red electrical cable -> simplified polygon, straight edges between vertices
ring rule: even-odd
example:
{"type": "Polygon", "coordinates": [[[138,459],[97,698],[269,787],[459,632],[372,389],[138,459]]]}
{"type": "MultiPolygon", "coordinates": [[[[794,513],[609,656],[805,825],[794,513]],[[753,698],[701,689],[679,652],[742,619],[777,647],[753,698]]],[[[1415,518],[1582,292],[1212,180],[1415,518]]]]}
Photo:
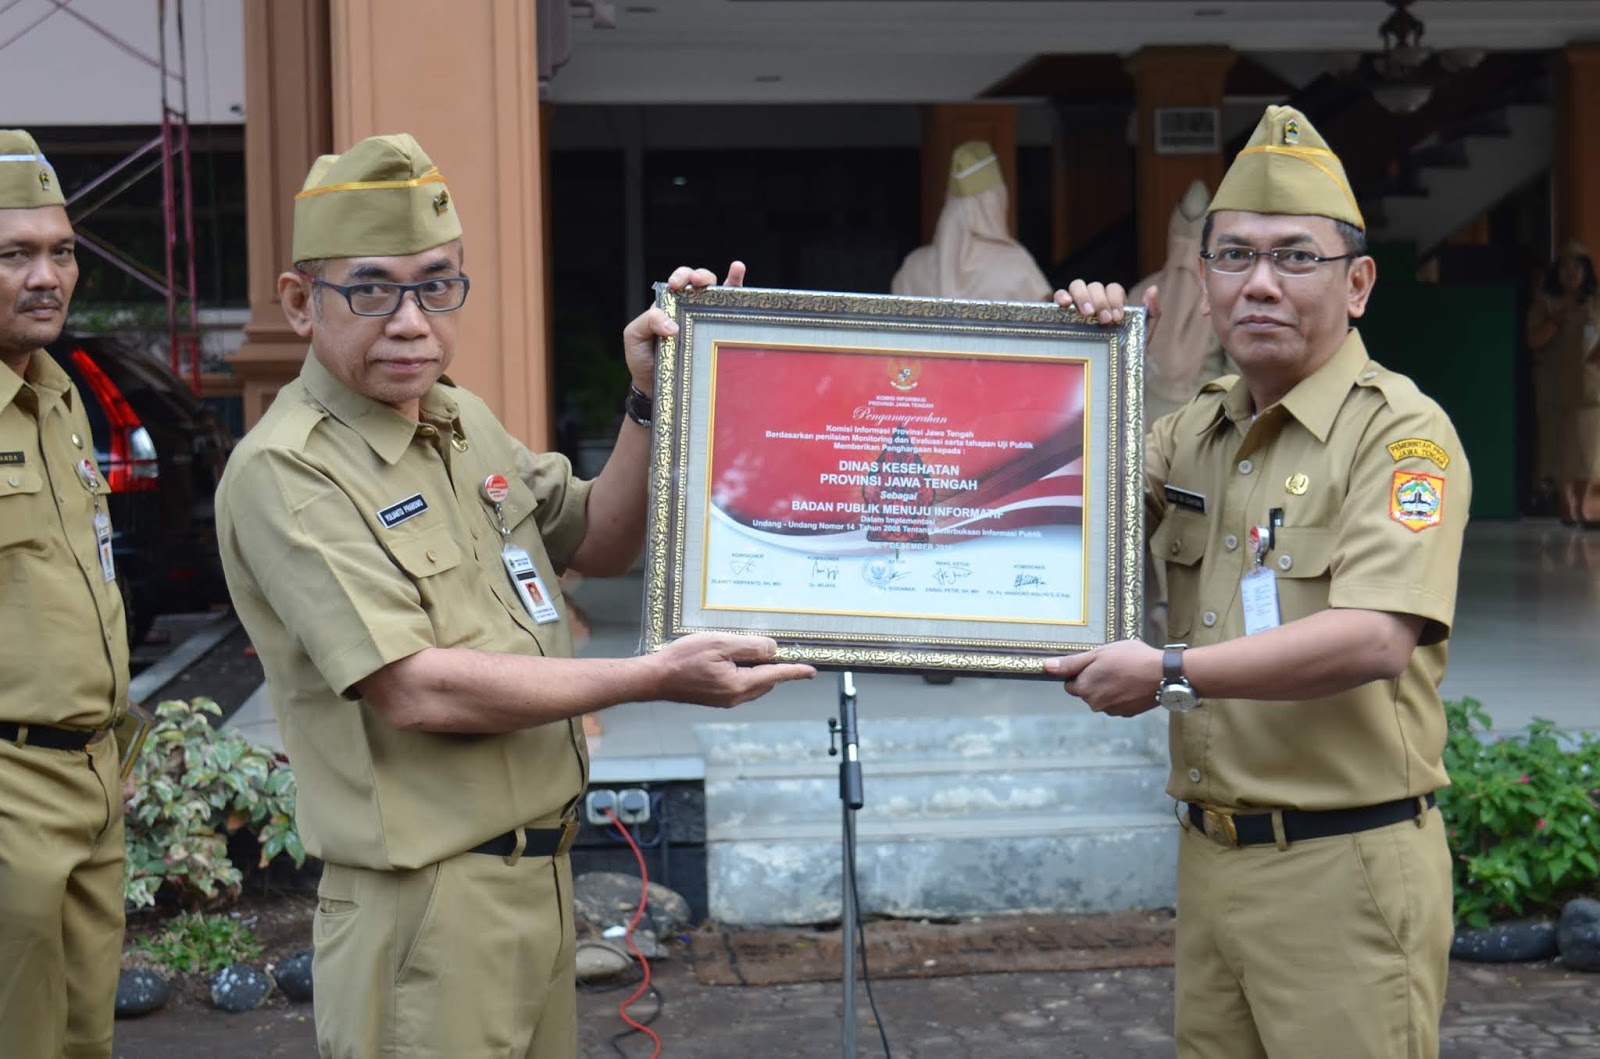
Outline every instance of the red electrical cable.
{"type": "Polygon", "coordinates": [[[658,1059],[662,1050],[662,1041],[650,1027],[635,1020],[626,1011],[650,990],[651,970],[647,959],[633,940],[633,933],[646,911],[649,896],[647,871],[642,852],[631,834],[610,809],[606,809],[605,813],[620,832],[634,853],[641,876],[641,896],[639,904],[626,930],[624,938],[626,945],[638,959],[643,969],[643,980],[635,992],[618,1006],[619,1018],[631,1028],[649,1037],[655,1043],[650,1059],[658,1059]]]}

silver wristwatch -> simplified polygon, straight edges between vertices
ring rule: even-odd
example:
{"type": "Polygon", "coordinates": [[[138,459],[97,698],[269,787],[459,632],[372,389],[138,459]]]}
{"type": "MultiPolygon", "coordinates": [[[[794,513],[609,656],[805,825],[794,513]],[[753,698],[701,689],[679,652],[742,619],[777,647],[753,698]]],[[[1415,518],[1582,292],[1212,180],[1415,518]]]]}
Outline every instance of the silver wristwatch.
{"type": "Polygon", "coordinates": [[[1163,677],[1156,695],[1156,704],[1174,713],[1187,713],[1201,705],[1200,699],[1182,672],[1182,657],[1187,645],[1182,643],[1165,645],[1163,653],[1163,677]]]}

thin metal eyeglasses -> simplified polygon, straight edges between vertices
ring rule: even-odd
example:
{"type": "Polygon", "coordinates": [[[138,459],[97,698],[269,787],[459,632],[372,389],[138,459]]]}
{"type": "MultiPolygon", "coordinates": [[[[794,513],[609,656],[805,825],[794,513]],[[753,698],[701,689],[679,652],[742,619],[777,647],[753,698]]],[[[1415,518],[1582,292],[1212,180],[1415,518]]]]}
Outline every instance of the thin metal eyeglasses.
{"type": "Polygon", "coordinates": [[[1351,259],[1358,255],[1348,254],[1333,256],[1321,256],[1303,248],[1283,247],[1267,250],[1258,250],[1241,246],[1224,246],[1215,251],[1202,251],[1200,255],[1211,271],[1227,275],[1242,275],[1253,271],[1257,259],[1263,257],[1271,259],[1274,269],[1285,277],[1299,277],[1313,274],[1322,264],[1351,259]]]}
{"type": "Polygon", "coordinates": [[[468,276],[442,277],[411,283],[370,281],[347,285],[339,285],[302,273],[314,286],[333,290],[343,297],[353,314],[368,317],[387,317],[398,311],[407,292],[413,292],[420,308],[426,312],[441,313],[458,310],[464,305],[470,286],[468,276]]]}

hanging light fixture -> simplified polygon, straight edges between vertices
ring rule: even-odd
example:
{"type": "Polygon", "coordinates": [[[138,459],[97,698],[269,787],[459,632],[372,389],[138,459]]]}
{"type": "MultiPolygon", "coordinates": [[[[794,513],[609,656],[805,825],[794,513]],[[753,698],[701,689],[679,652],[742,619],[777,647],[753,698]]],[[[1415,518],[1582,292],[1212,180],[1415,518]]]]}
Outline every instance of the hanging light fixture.
{"type": "Polygon", "coordinates": [[[1431,99],[1432,88],[1423,74],[1423,68],[1431,57],[1431,50],[1421,44],[1425,26],[1408,10],[1413,0],[1386,0],[1393,10],[1379,27],[1379,35],[1383,42],[1383,52],[1371,61],[1372,72],[1377,76],[1371,86],[1372,94],[1379,104],[1392,113],[1407,114],[1416,112],[1431,99]]]}

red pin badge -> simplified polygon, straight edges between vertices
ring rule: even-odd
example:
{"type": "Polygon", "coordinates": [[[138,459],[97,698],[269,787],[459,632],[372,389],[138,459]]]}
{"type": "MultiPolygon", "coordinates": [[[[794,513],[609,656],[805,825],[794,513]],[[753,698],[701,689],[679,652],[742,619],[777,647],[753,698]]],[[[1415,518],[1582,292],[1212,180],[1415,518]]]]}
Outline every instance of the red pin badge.
{"type": "Polygon", "coordinates": [[[96,465],[92,460],[85,458],[79,461],[78,470],[80,477],[88,487],[92,489],[97,488],[98,470],[96,465]]]}
{"type": "Polygon", "coordinates": [[[497,505],[502,503],[509,497],[509,485],[507,479],[503,476],[496,473],[486,478],[482,484],[481,490],[486,499],[497,505]]]}

